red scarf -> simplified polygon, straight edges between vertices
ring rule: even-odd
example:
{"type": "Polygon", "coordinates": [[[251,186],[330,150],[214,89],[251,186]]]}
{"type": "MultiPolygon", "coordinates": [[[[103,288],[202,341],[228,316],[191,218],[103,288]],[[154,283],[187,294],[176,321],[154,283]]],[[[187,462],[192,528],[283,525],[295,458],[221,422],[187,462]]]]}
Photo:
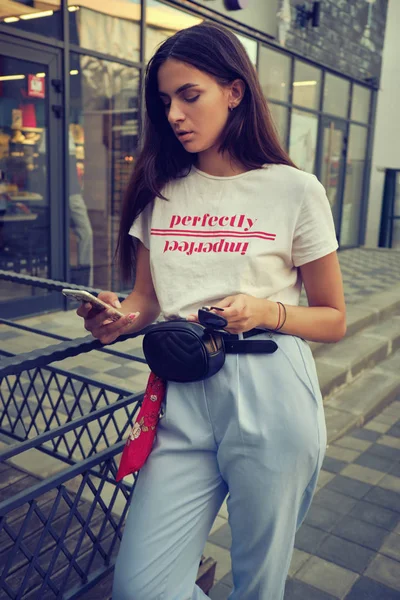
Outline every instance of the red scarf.
{"type": "Polygon", "coordinates": [[[137,472],[144,464],[152,449],[160,416],[161,408],[161,404],[165,395],[166,387],[166,382],[151,372],[148,381],[142,404],[135,423],[131,429],[128,439],[124,448],[116,477],[117,482],[128,475],[137,472]]]}

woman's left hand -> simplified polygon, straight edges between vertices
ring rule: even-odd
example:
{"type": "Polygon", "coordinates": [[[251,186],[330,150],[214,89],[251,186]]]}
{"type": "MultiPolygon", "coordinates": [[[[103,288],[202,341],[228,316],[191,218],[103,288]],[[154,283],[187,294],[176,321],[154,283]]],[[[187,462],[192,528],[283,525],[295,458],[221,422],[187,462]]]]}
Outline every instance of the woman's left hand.
{"type": "MultiPolygon", "coordinates": [[[[278,317],[278,308],[275,302],[274,302],[244,294],[239,294],[225,298],[214,306],[225,309],[222,311],[211,311],[222,316],[229,322],[225,329],[227,332],[236,334],[245,332],[257,327],[269,327],[268,323],[275,321],[278,317]]],[[[198,321],[197,315],[189,315],[188,321],[198,321]]]]}

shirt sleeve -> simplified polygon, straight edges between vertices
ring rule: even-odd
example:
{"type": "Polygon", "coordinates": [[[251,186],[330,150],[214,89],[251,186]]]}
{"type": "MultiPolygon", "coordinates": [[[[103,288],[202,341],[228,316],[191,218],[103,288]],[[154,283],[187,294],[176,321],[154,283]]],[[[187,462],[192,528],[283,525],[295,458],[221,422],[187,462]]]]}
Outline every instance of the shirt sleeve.
{"type": "Polygon", "coordinates": [[[153,202],[150,202],[145,208],[138,216],[133,223],[129,231],[129,233],[131,236],[140,240],[147,249],[150,249],[151,223],[152,212],[153,206],[153,202]]]}
{"type": "Polygon", "coordinates": [[[304,189],[304,196],[295,227],[292,249],[292,259],[294,266],[298,267],[327,255],[328,254],[337,250],[338,245],[332,213],[329,201],[327,197],[325,189],[315,176],[311,176],[304,189]]]}

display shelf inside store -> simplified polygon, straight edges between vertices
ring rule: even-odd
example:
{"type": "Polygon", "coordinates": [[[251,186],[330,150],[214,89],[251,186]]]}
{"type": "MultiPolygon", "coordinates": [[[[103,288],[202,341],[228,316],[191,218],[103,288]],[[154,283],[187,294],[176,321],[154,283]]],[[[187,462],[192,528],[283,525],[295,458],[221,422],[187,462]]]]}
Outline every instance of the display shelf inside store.
{"type": "Polygon", "coordinates": [[[15,130],[28,131],[26,132],[42,133],[44,130],[44,128],[33,127],[15,126],[10,128],[15,131],[15,130]]]}

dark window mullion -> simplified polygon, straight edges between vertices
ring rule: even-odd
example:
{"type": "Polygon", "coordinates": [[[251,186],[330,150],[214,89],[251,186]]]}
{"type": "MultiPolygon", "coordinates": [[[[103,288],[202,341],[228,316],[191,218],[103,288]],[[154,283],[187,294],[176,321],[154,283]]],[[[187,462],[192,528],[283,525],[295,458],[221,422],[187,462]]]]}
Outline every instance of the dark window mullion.
{"type": "Polygon", "coordinates": [[[143,66],[141,62],[135,62],[120,58],[120,57],[96,51],[74,44],[70,44],[69,47],[70,52],[87,56],[92,56],[101,60],[109,61],[138,69],[139,69],[143,66]]]}

